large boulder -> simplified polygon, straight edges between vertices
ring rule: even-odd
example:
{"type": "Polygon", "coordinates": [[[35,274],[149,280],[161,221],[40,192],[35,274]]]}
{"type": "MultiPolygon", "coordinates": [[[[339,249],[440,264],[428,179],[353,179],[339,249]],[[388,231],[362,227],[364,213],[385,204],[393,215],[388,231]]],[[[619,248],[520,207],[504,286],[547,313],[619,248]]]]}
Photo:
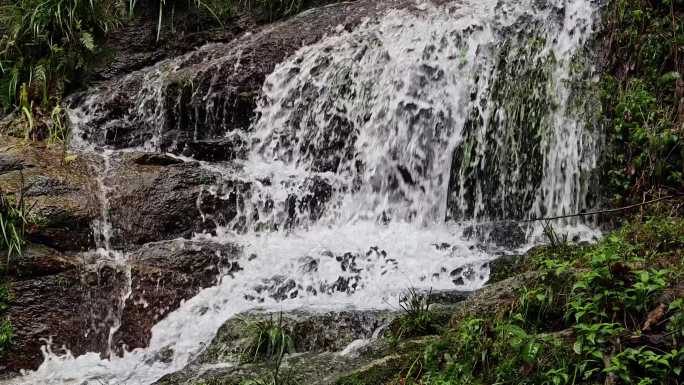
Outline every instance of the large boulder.
{"type": "MultiPolygon", "coordinates": [[[[240,314],[226,321],[219,329],[216,335],[204,351],[181,371],[167,375],[158,381],[157,385],[193,385],[207,383],[240,384],[247,380],[269,381],[273,370],[272,363],[245,358],[244,352],[253,337],[253,326],[264,321],[270,321],[282,328],[292,339],[295,352],[286,355],[281,373],[297,382],[314,385],[351,384],[363,383],[380,385],[385,384],[411,362],[432,338],[401,339],[394,344],[387,336],[391,334],[395,322],[406,313],[402,310],[351,310],[319,312],[308,310],[298,310],[276,313],[252,312],[240,314]]],[[[454,291],[429,292],[433,315],[438,319],[448,323],[450,314],[469,298],[470,293],[454,291]]]]}
{"type": "Polygon", "coordinates": [[[430,339],[418,339],[402,341],[392,346],[385,338],[378,338],[392,320],[402,313],[387,311],[348,311],[320,313],[301,311],[280,314],[256,313],[243,314],[226,322],[203,354],[182,371],[168,375],[158,381],[156,385],[192,385],[205,383],[240,384],[247,380],[270,381],[273,370],[272,364],[265,362],[256,362],[234,365],[244,347],[247,325],[260,320],[272,319],[288,331],[293,338],[297,354],[286,355],[282,370],[282,375],[297,382],[315,385],[332,384],[360,375],[375,376],[378,381],[387,380],[407,364],[411,356],[423,348],[430,339]]]}
{"type": "Polygon", "coordinates": [[[66,347],[76,356],[89,352],[98,352],[105,356],[122,352],[123,348],[144,347],[149,341],[152,326],[178,307],[182,301],[191,298],[204,288],[214,285],[219,277],[237,272],[240,268],[237,260],[241,254],[241,249],[231,244],[220,244],[178,240],[147,245],[134,253],[127,256],[128,264],[111,262],[103,263],[101,256],[87,255],[67,255],[42,247],[30,247],[21,257],[17,257],[9,276],[9,286],[14,298],[6,313],[13,327],[14,339],[0,369],[0,373],[15,372],[21,369],[34,369],[44,360],[40,348],[47,344],[54,352],[66,347]]]}

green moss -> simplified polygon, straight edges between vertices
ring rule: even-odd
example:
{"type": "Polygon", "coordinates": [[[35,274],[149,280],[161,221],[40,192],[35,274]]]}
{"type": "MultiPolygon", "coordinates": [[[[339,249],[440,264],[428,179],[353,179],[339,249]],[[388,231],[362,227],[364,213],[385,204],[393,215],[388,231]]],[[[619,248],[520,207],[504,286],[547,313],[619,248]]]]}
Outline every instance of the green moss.
{"type": "Polygon", "coordinates": [[[396,378],[398,373],[407,365],[407,357],[399,355],[394,355],[386,357],[358,370],[351,374],[338,379],[335,383],[337,385],[384,385],[390,383],[392,379],[396,378]]]}

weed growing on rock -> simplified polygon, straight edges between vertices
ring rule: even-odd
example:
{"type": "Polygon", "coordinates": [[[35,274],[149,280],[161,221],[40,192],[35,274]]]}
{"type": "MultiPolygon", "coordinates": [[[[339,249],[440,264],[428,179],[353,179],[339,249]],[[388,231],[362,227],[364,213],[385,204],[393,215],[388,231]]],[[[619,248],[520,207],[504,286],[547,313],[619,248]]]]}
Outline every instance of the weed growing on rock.
{"type": "Polygon", "coordinates": [[[403,338],[407,338],[428,335],[437,333],[437,315],[430,309],[431,301],[431,292],[427,293],[418,292],[415,288],[409,288],[405,293],[401,299],[399,305],[403,311],[403,315],[395,320],[390,327],[390,339],[396,342],[403,338]]]}
{"type": "Polygon", "coordinates": [[[21,193],[19,197],[11,196],[0,191],[0,251],[6,251],[6,262],[8,265],[12,256],[21,254],[23,247],[26,242],[25,237],[27,229],[31,222],[30,217],[30,209],[26,204],[21,193]]]}
{"type": "Polygon", "coordinates": [[[264,320],[253,321],[247,324],[247,343],[243,351],[242,355],[244,362],[264,362],[269,366],[270,372],[267,379],[254,379],[241,383],[241,385],[296,385],[296,383],[291,377],[289,372],[283,372],[282,368],[285,355],[295,351],[293,339],[290,336],[283,323],[282,314],[280,314],[276,322],[271,318],[264,320]]]}
{"type": "Polygon", "coordinates": [[[276,321],[272,318],[249,322],[246,328],[248,341],[242,353],[242,360],[245,362],[252,362],[278,360],[282,358],[285,354],[294,352],[294,342],[285,328],[283,322],[281,313],[276,321]]]}

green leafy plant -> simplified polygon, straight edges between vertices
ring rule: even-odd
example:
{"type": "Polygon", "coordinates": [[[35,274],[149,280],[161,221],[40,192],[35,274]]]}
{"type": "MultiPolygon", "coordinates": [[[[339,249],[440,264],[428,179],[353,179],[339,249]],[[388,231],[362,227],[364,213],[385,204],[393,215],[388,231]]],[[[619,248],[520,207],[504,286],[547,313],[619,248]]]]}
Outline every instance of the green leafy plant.
{"type": "Polygon", "coordinates": [[[611,52],[607,69],[602,79],[602,96],[605,114],[610,128],[608,132],[612,147],[610,162],[607,173],[616,204],[628,203],[648,197],[680,191],[684,183],[682,176],[684,153],[682,142],[682,124],[677,113],[681,92],[682,79],[681,61],[684,56],[684,24],[681,0],[646,1],[624,0],[612,0],[609,4],[606,23],[609,31],[611,52]]]}
{"type": "Polygon", "coordinates": [[[26,242],[25,237],[28,227],[32,222],[30,213],[31,209],[26,203],[23,198],[23,194],[20,192],[17,197],[8,195],[0,191],[0,250],[6,251],[6,263],[9,264],[11,256],[22,254],[23,247],[26,242]]]}
{"type": "Polygon", "coordinates": [[[518,298],[502,313],[465,317],[427,346],[423,352],[420,372],[404,378],[406,384],[436,385],[495,384],[551,384],[555,385],[634,384],[678,385],[683,383],[684,299],[671,297],[678,294],[684,266],[680,261],[684,249],[684,221],[678,218],[654,218],[646,221],[629,224],[608,236],[596,245],[586,247],[569,245],[559,251],[547,246],[533,253],[529,268],[538,270],[517,293],[518,298]]]}
{"type": "MultiPolygon", "coordinates": [[[[0,22],[6,26],[6,33],[0,40],[0,102],[6,111],[12,108],[19,102],[21,91],[27,100],[37,102],[34,108],[47,108],[52,94],[57,94],[71,85],[98,56],[96,40],[122,23],[124,13],[118,0],[18,0],[0,7],[0,22]]],[[[21,102],[21,109],[29,109],[25,102],[21,102]]]]}

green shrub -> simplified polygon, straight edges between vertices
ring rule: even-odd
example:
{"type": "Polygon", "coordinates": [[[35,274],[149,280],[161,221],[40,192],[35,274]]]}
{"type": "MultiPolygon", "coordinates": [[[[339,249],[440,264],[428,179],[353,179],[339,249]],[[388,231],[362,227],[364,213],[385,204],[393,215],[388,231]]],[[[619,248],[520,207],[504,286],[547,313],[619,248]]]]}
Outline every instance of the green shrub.
{"type": "Polygon", "coordinates": [[[6,111],[18,105],[29,109],[40,107],[46,109],[51,102],[51,95],[57,95],[66,89],[77,85],[81,75],[98,56],[100,51],[96,42],[108,32],[121,24],[126,13],[120,0],[18,0],[0,7],[0,22],[7,27],[6,33],[0,40],[0,103],[6,111]]]}
{"type": "Polygon", "coordinates": [[[608,172],[610,188],[616,204],[623,204],[642,200],[646,194],[655,196],[680,191],[684,185],[684,147],[682,143],[683,122],[678,119],[678,107],[681,99],[682,75],[678,70],[684,57],[684,0],[645,1],[629,0],[612,0],[609,5],[606,20],[610,42],[610,56],[607,70],[602,81],[604,110],[610,127],[609,138],[612,145],[608,172]]]}

